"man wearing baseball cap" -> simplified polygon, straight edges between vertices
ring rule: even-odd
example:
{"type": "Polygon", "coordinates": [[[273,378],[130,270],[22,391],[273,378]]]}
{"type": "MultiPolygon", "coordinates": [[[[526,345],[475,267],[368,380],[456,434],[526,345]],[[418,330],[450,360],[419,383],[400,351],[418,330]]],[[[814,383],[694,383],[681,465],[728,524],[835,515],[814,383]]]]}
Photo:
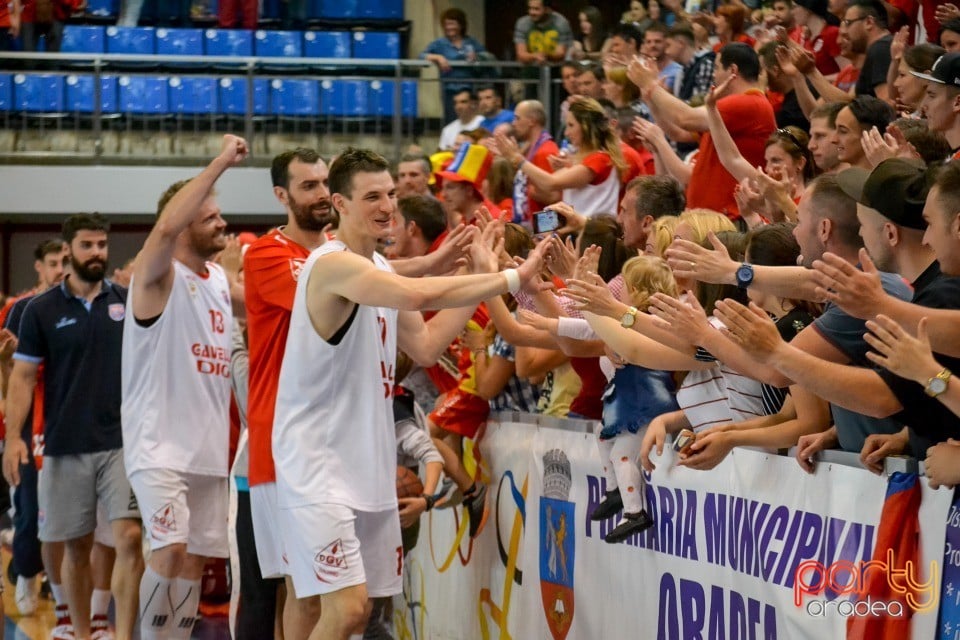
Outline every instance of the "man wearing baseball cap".
{"type": "Polygon", "coordinates": [[[461,146],[450,165],[443,171],[437,172],[437,177],[442,180],[441,193],[447,215],[448,228],[452,229],[462,222],[468,224],[473,221],[477,209],[482,206],[486,207],[495,218],[502,214],[499,208],[482,194],[483,185],[494,159],[490,150],[480,144],[466,144],[461,146]]]}
{"type": "Polygon", "coordinates": [[[916,76],[929,82],[920,107],[930,130],[942,133],[947,140],[952,150],[949,160],[960,159],[960,53],[947,53],[936,60],[929,74],[910,72],[916,76]]]}

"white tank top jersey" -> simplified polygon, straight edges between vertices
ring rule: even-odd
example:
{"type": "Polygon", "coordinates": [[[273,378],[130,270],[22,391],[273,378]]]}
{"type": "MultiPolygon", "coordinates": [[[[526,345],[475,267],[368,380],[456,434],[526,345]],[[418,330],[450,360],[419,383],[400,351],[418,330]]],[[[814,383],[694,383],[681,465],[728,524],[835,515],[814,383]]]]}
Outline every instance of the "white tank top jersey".
{"type": "MultiPolygon", "coordinates": [[[[337,344],[332,344],[318,335],[308,315],[306,304],[306,289],[310,278],[324,276],[313,272],[314,265],[322,256],[349,249],[340,241],[329,241],[311,253],[305,264],[296,289],[287,343],[281,368],[272,439],[277,478],[279,506],[285,508],[324,503],[344,505],[359,511],[375,512],[397,508],[395,481],[397,454],[392,397],[396,351],[397,309],[359,305],[337,344]]],[[[382,256],[375,254],[373,260],[378,269],[392,272],[392,268],[382,256]]]]}
{"type": "MultiPolygon", "coordinates": [[[[233,320],[228,281],[220,266],[207,262],[207,277],[197,274],[175,260],[173,285],[163,313],[149,326],[142,326],[129,313],[124,326],[122,360],[122,397],[121,412],[126,472],[130,474],[138,470],[161,468],[199,475],[227,477],[228,472],[231,332],[233,320]]],[[[134,288],[131,282],[127,307],[133,309],[134,288]]]]}
{"type": "Polygon", "coordinates": [[[588,185],[574,189],[563,189],[562,194],[563,202],[570,204],[575,210],[585,216],[589,217],[603,213],[615,215],[618,209],[620,181],[616,167],[613,167],[608,176],[603,182],[597,185],[588,185]]]}

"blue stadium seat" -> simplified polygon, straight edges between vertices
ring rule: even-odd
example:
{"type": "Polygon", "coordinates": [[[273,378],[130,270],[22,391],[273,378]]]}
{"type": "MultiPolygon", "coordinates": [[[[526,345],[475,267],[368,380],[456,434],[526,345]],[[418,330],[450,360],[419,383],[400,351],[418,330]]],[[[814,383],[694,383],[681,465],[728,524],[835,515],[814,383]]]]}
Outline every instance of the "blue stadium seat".
{"type": "MultiPolygon", "coordinates": [[[[71,111],[83,113],[93,113],[95,104],[95,77],[91,75],[68,75],[65,80],[66,92],[66,108],[71,111]]],[[[113,76],[101,76],[101,113],[115,113],[117,109],[117,78],[113,76]]]]}
{"type": "Polygon", "coordinates": [[[15,74],[14,79],[14,100],[15,108],[20,111],[44,113],[62,112],[64,107],[64,79],[62,75],[46,74],[15,74]]]}
{"type": "MultiPolygon", "coordinates": [[[[218,112],[231,115],[245,115],[247,111],[247,98],[248,84],[245,78],[220,78],[218,85],[218,112]]],[[[264,78],[257,78],[253,80],[254,94],[254,115],[266,115],[270,113],[270,86],[268,80],[264,78]]]]}
{"type": "Polygon", "coordinates": [[[114,54],[129,54],[149,56],[156,54],[155,29],[151,27],[123,27],[111,26],[106,28],[106,52],[114,54]]]}
{"type": "Polygon", "coordinates": [[[320,112],[319,85],[316,80],[296,79],[274,79],[271,83],[271,100],[274,112],[283,116],[298,116],[302,117],[317,116],[320,112]]]}
{"type": "Polygon", "coordinates": [[[172,113],[181,114],[212,114],[216,112],[217,88],[216,78],[211,77],[181,76],[174,76],[169,79],[169,99],[168,108],[172,113]]]}
{"type": "Polygon", "coordinates": [[[403,0],[315,0],[318,6],[313,10],[320,18],[335,19],[357,19],[394,20],[403,18],[403,0]]]}
{"type": "Polygon", "coordinates": [[[252,32],[248,30],[230,30],[208,29],[204,31],[205,49],[205,54],[212,56],[253,56],[253,41],[252,32]]]}
{"type": "Polygon", "coordinates": [[[350,33],[345,31],[306,31],[304,35],[304,57],[313,58],[351,58],[350,33]]]}
{"type": "Polygon", "coordinates": [[[120,0],[88,0],[86,8],[87,15],[103,18],[109,18],[118,16],[120,0]]]}
{"type": "Polygon", "coordinates": [[[329,116],[363,117],[368,115],[369,93],[369,83],[365,81],[345,80],[322,80],[321,84],[321,97],[320,102],[322,115],[329,116]]]}
{"type": "Polygon", "coordinates": [[[123,113],[160,115],[168,113],[168,95],[167,78],[163,76],[122,76],[118,79],[119,93],[119,108],[123,113]]]}
{"type": "Polygon", "coordinates": [[[185,55],[198,56],[203,55],[203,30],[191,28],[156,28],[156,53],[160,55],[185,55]]]}
{"type": "Polygon", "coordinates": [[[360,14],[358,17],[369,19],[386,20],[399,20],[403,19],[404,13],[404,0],[360,0],[359,5],[360,14]]]}
{"type": "Polygon", "coordinates": [[[13,101],[12,90],[13,79],[11,75],[3,72],[0,76],[0,112],[4,112],[12,110],[13,101]]]}
{"type": "MultiPolygon", "coordinates": [[[[381,81],[375,80],[370,83],[370,91],[369,102],[371,114],[382,117],[392,117],[394,113],[394,94],[395,81],[381,81]]],[[[406,117],[417,117],[417,82],[412,80],[401,81],[401,116],[406,117]]]]}
{"type": "Polygon", "coordinates": [[[61,52],[66,53],[86,53],[101,54],[106,52],[105,35],[105,27],[99,26],[66,25],[64,29],[61,52]]]}
{"type": "Polygon", "coordinates": [[[254,48],[256,56],[265,57],[302,57],[302,33],[298,31],[277,31],[257,30],[254,35],[255,43],[254,48]]]}
{"type": "Polygon", "coordinates": [[[353,33],[353,47],[352,52],[354,58],[371,59],[396,59],[400,57],[400,37],[398,33],[392,32],[360,32],[353,33]]]}

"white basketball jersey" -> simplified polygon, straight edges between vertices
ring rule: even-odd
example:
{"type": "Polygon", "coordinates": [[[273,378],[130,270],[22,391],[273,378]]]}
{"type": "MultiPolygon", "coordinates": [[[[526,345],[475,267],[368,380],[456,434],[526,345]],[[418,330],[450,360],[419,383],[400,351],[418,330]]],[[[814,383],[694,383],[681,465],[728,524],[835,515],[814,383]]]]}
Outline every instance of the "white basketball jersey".
{"type": "MultiPolygon", "coordinates": [[[[298,281],[280,376],[272,439],[280,507],[285,508],[321,503],[341,504],[360,511],[379,511],[396,508],[395,474],[397,454],[392,402],[398,312],[394,309],[359,305],[337,345],[327,342],[317,334],[307,312],[306,293],[310,278],[324,276],[313,272],[315,261],[328,254],[348,250],[342,242],[329,241],[311,253],[304,266],[298,281]]],[[[392,271],[391,265],[381,256],[375,253],[374,262],[378,269],[392,271]]]]}
{"type": "MultiPolygon", "coordinates": [[[[207,263],[208,276],[199,275],[175,260],[173,285],[163,313],[149,326],[141,326],[129,312],[124,326],[122,360],[122,400],[121,411],[126,472],[130,474],[141,469],[161,468],[199,475],[228,476],[231,332],[233,320],[228,281],[219,265],[207,263]]],[[[134,288],[131,282],[127,308],[133,309],[134,288]]]]}

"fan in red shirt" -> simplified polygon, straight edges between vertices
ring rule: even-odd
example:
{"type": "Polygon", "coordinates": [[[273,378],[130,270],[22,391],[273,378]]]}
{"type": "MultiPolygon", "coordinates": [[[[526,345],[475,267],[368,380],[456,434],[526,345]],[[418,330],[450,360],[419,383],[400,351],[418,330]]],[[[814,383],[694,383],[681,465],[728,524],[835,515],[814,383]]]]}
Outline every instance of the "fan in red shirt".
{"type": "MultiPolygon", "coordinates": [[[[282,559],[283,550],[274,531],[277,520],[276,479],[271,444],[274,413],[280,369],[284,353],[297,281],[303,264],[311,251],[325,241],[325,228],[337,221],[327,186],[327,167],[315,150],[301,148],[278,155],[271,166],[274,194],[287,211],[287,224],[265,235],[249,246],[244,256],[244,279],[250,364],[248,405],[249,475],[251,506],[257,553],[264,578],[281,577],[284,573],[282,559]]],[[[313,628],[319,614],[319,599],[299,599],[288,597],[284,606],[298,608],[296,617],[304,625],[299,629],[284,629],[286,635],[300,638],[300,630],[313,628]]],[[[294,593],[288,581],[288,594],[294,593]]]]}
{"type": "MultiPolygon", "coordinates": [[[[632,81],[639,85],[656,120],[690,131],[702,132],[698,155],[689,180],[686,193],[688,208],[706,208],[723,213],[733,220],[740,218],[733,192],[737,182],[722,165],[713,144],[704,107],[691,107],[658,86],[656,70],[640,60],[633,60],[628,71],[632,81]]],[[[729,78],[728,96],[720,99],[717,105],[724,123],[741,155],[754,167],[763,164],[766,141],[777,127],[772,106],[757,85],[760,68],[759,58],[752,48],[739,42],[724,46],[717,58],[714,73],[715,82],[719,85],[729,78]]]]}
{"type": "Polygon", "coordinates": [[[794,5],[792,11],[794,19],[801,31],[796,41],[813,54],[816,67],[825,76],[832,75],[838,72],[840,68],[835,58],[841,55],[839,41],[839,28],[827,24],[828,7],[827,0],[794,0],[794,5]]]}

